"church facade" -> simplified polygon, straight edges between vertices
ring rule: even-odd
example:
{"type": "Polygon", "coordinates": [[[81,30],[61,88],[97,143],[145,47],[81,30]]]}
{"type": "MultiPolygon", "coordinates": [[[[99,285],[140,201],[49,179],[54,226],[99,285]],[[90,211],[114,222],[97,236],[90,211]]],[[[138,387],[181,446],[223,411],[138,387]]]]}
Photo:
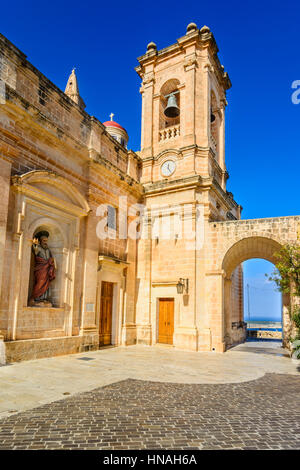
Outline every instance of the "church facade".
{"type": "MultiPolygon", "coordinates": [[[[136,69],[141,79],[142,111],[141,149],[137,153],[127,149],[128,135],[124,127],[112,120],[102,123],[84,111],[85,105],[79,93],[75,70],[70,76],[64,93],[30,63],[24,54],[5,38],[0,35],[0,176],[1,180],[0,245],[0,345],[8,362],[98,349],[102,346],[142,344],[150,346],[161,343],[192,351],[225,351],[229,346],[245,340],[246,326],[243,320],[243,275],[241,263],[250,258],[264,258],[274,263],[274,255],[282,244],[299,240],[300,216],[269,219],[241,220],[241,207],[226,189],[227,173],[225,161],[225,123],[226,91],[232,84],[218,58],[218,49],[213,35],[206,25],[200,29],[191,22],[185,34],[172,45],[158,52],[155,43],[149,44],[136,69]]],[[[292,328],[288,313],[289,299],[283,297],[284,336],[287,340],[292,328]]]]}

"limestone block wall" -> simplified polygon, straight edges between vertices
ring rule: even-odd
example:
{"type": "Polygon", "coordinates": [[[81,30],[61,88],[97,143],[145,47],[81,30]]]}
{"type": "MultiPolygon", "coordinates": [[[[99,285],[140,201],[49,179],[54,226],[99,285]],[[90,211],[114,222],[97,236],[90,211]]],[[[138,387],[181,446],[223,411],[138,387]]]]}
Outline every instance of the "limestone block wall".
{"type": "MultiPolygon", "coordinates": [[[[129,260],[126,275],[127,288],[121,321],[126,325],[127,317],[131,327],[135,324],[135,292],[136,244],[130,244],[125,240],[98,241],[96,230],[98,221],[97,208],[100,204],[109,204],[118,207],[120,196],[127,196],[131,205],[142,198],[142,189],[139,184],[140,158],[133,152],[129,152],[107,133],[105,127],[95,118],[90,116],[52,83],[27,60],[25,55],[0,34],[0,80],[5,90],[5,99],[0,105],[0,157],[1,179],[0,250],[0,287],[3,274],[0,301],[0,329],[8,340],[25,338],[32,339],[83,335],[92,345],[98,335],[99,310],[96,312],[98,254],[129,260]],[[39,312],[28,309],[27,301],[32,281],[30,277],[30,261],[31,239],[39,227],[50,232],[49,245],[58,263],[57,278],[52,282],[53,310],[39,312]],[[25,182],[17,179],[32,174],[38,175],[44,173],[43,178],[25,182]]],[[[124,337],[126,342],[126,327],[124,337]]]]}
{"type": "Polygon", "coordinates": [[[207,269],[228,269],[228,276],[235,267],[234,264],[239,264],[246,258],[258,257],[271,258],[270,262],[274,262],[274,249],[279,248],[281,244],[289,242],[297,241],[297,235],[299,228],[300,216],[293,216],[289,217],[284,217],[217,222],[208,223],[206,230],[207,237],[206,249],[207,247],[207,269]],[[242,242],[236,248],[229,253],[229,249],[239,242],[242,242]],[[226,253],[228,255],[225,260],[226,253]]]}
{"type": "Polygon", "coordinates": [[[6,363],[16,362],[41,358],[59,356],[61,355],[72,354],[98,349],[98,342],[96,336],[92,337],[88,335],[83,336],[61,337],[57,338],[53,337],[49,338],[12,341],[5,342],[6,359],[6,363]]]}
{"type": "Polygon", "coordinates": [[[173,298],[175,305],[174,324],[174,344],[178,347],[186,349],[197,349],[196,313],[195,308],[200,286],[196,283],[195,216],[194,190],[189,189],[176,193],[155,195],[147,197],[147,214],[144,225],[145,234],[138,244],[137,285],[137,341],[144,344],[155,344],[158,340],[159,298],[173,298]],[[189,279],[189,285],[188,292],[178,295],[176,285],[180,278],[189,279]],[[184,211],[182,206],[185,202],[189,203],[189,210],[184,211]]]}
{"type": "MultiPolygon", "coordinates": [[[[207,274],[206,289],[214,292],[207,295],[207,310],[210,316],[210,327],[215,349],[225,350],[225,318],[229,295],[228,282],[232,273],[241,262],[251,258],[262,258],[274,263],[276,260],[274,255],[283,243],[296,242],[299,235],[300,216],[284,217],[223,222],[212,222],[206,225],[206,269],[207,274]]],[[[288,316],[284,315],[284,321],[289,322],[288,316]]],[[[285,324],[283,329],[288,328],[285,324]]]]}
{"type": "Polygon", "coordinates": [[[19,311],[17,322],[17,339],[24,339],[48,337],[57,337],[66,335],[65,326],[65,312],[63,308],[34,308],[26,307],[19,311]]]}

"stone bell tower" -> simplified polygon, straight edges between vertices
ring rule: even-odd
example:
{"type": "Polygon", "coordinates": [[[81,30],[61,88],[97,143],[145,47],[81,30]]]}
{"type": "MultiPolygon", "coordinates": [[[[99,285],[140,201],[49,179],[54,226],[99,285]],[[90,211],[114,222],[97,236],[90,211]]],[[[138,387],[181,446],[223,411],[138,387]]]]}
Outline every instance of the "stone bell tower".
{"type": "Polygon", "coordinates": [[[208,251],[208,236],[211,222],[240,219],[240,208],[226,188],[227,173],[225,163],[225,119],[226,91],[232,85],[218,58],[218,49],[213,35],[206,25],[199,30],[193,22],[187,28],[186,34],[171,45],[159,51],[153,42],[148,44],[146,53],[138,58],[139,64],[136,70],[142,80],[141,90],[142,98],[142,130],[140,155],[142,160],[141,180],[144,187],[144,198],[147,216],[143,225],[145,237],[139,241],[137,277],[139,284],[136,312],[137,328],[137,342],[146,344],[167,343],[183,349],[196,350],[223,350],[225,342],[222,321],[216,325],[210,314],[210,299],[214,294],[206,267],[208,251]]]}
{"type": "Polygon", "coordinates": [[[136,70],[142,80],[141,92],[142,96],[142,122],[141,157],[145,160],[143,168],[143,182],[157,181],[162,176],[155,166],[158,156],[172,149],[178,151],[183,159],[182,163],[176,162],[176,169],[173,173],[173,177],[183,176],[200,175],[204,178],[213,176],[225,191],[227,178],[224,149],[226,92],[231,86],[230,80],[218,58],[218,49],[213,35],[207,26],[198,29],[195,23],[189,23],[185,36],[178,39],[176,43],[159,51],[153,42],[148,44],[146,54],[138,58],[139,65],[136,70]],[[173,92],[179,111],[178,116],[172,117],[165,116],[169,98],[173,92]],[[147,159],[153,159],[151,164],[147,159]]]}

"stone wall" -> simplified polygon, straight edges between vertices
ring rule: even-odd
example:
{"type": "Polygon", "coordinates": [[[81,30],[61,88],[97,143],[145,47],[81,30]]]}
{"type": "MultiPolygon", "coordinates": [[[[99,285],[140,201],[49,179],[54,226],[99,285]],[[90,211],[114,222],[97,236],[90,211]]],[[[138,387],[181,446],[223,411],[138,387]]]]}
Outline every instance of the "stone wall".
{"type": "MultiPolygon", "coordinates": [[[[5,100],[0,105],[0,167],[1,171],[0,252],[0,329],[6,340],[8,360],[19,360],[73,352],[96,347],[99,328],[102,281],[114,283],[114,344],[157,343],[160,298],[174,298],[174,346],[185,349],[224,351],[228,345],[244,339],[245,329],[242,323],[241,263],[250,258],[264,258],[274,263],[274,254],[283,243],[298,240],[300,217],[249,220],[215,221],[240,217],[240,207],[226,189],[227,174],[224,156],[224,124],[225,93],[231,84],[217,57],[215,41],[208,28],[197,29],[193,25],[177,43],[159,52],[153,46],[139,59],[140,65],[137,70],[142,80],[143,109],[142,114],[142,149],[139,155],[127,150],[108,134],[102,123],[88,114],[37,70],[17,48],[0,35],[0,79],[5,85],[5,100]],[[53,284],[54,294],[53,310],[33,311],[28,306],[31,246],[34,233],[40,228],[49,230],[53,239],[53,250],[59,264],[57,277],[53,284]],[[148,232],[148,238],[138,242],[114,237],[99,239],[96,234],[99,218],[96,210],[101,204],[114,206],[121,216],[120,198],[128,198],[124,206],[143,202],[151,215],[142,228],[148,232]],[[170,130],[166,138],[161,137],[163,100],[176,82],[182,108],[177,129],[170,130]],[[165,239],[154,231],[157,222],[166,225],[168,216],[166,208],[171,207],[173,228],[180,208],[187,203],[191,209],[181,217],[181,222],[187,222],[192,238],[188,240],[175,236],[165,239]],[[171,158],[177,168],[169,178],[162,174],[162,164],[171,158]],[[189,291],[179,295],[176,288],[179,278],[189,279],[189,291]],[[211,99],[215,107],[217,130],[210,127],[211,99]],[[162,211],[150,212],[157,204],[163,207],[162,211]],[[199,248],[195,245],[198,234],[203,243],[199,248]],[[201,223],[197,233],[196,222],[198,215],[201,223]]],[[[283,327],[286,332],[288,319],[286,300],[283,327]]]]}
{"type": "Polygon", "coordinates": [[[12,341],[5,342],[6,358],[6,363],[23,361],[69,354],[71,354],[93,350],[98,350],[99,344],[97,336],[73,336],[71,337],[49,338],[12,341]]]}
{"type": "Polygon", "coordinates": [[[5,96],[0,105],[0,165],[1,169],[0,258],[0,328],[8,345],[8,351],[24,349],[24,357],[30,358],[30,342],[43,338],[50,338],[40,343],[34,342],[32,348],[33,358],[35,349],[41,347],[46,355],[50,354],[53,340],[53,354],[62,353],[64,346],[68,352],[78,351],[87,337],[97,338],[99,326],[101,284],[98,279],[99,255],[104,255],[127,263],[124,272],[126,291],[122,295],[127,302],[118,302],[122,309],[119,315],[118,341],[132,342],[132,326],[135,322],[135,299],[136,247],[134,243],[116,239],[99,240],[96,230],[99,219],[96,212],[99,205],[108,204],[118,208],[120,197],[127,197],[129,205],[141,200],[143,190],[139,183],[140,171],[140,158],[133,151],[128,151],[111,136],[101,122],[87,113],[49,80],[28,61],[25,55],[0,34],[0,79],[5,88],[5,96]],[[38,229],[49,230],[49,245],[58,264],[57,276],[52,285],[53,309],[32,309],[28,307],[32,272],[30,265],[32,237],[38,229]],[[21,340],[20,345],[15,344],[14,340],[21,340]],[[126,325],[130,331],[127,336],[126,325]]]}
{"type": "Polygon", "coordinates": [[[4,340],[4,336],[0,335],[0,366],[6,364],[6,350],[4,340]]]}
{"type": "MultiPolygon", "coordinates": [[[[222,287],[214,298],[208,297],[207,310],[212,312],[213,318],[211,325],[212,334],[216,342],[216,348],[223,351],[227,345],[224,339],[224,324],[222,321],[226,311],[226,306],[229,292],[226,288],[226,283],[234,271],[243,261],[253,258],[262,258],[274,263],[276,262],[275,254],[279,251],[282,244],[296,242],[299,238],[300,216],[293,217],[283,217],[264,219],[243,220],[222,222],[212,222],[207,224],[206,231],[206,263],[207,269],[215,277],[215,282],[219,282],[222,287]]],[[[290,330],[290,320],[288,314],[285,314],[288,308],[289,300],[285,296],[284,305],[283,328],[284,332],[290,330]]],[[[211,288],[207,283],[207,288],[211,288]]]]}
{"type": "Polygon", "coordinates": [[[248,330],[247,335],[250,338],[254,338],[273,339],[282,339],[282,332],[280,331],[271,331],[263,330],[259,329],[261,330],[251,331],[248,330]]]}

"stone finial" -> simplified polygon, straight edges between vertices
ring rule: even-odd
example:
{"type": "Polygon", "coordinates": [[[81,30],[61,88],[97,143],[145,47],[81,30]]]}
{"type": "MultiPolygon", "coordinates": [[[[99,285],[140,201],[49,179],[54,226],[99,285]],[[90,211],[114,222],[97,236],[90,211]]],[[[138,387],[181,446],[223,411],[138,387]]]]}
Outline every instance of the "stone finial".
{"type": "Polygon", "coordinates": [[[70,98],[83,109],[86,107],[84,102],[80,96],[79,93],[78,83],[77,78],[75,73],[75,69],[74,67],[70,75],[66,86],[65,93],[70,98]]]}
{"type": "Polygon", "coordinates": [[[196,31],[197,30],[197,26],[196,23],[191,22],[191,23],[188,24],[187,28],[186,32],[187,30],[187,33],[191,33],[196,31]]]}
{"type": "Polygon", "coordinates": [[[150,42],[147,46],[147,52],[149,52],[156,51],[157,49],[157,47],[155,43],[154,42],[150,42]]]}
{"type": "Polygon", "coordinates": [[[200,30],[201,33],[208,33],[210,32],[210,28],[208,26],[204,25],[200,30]]]}

